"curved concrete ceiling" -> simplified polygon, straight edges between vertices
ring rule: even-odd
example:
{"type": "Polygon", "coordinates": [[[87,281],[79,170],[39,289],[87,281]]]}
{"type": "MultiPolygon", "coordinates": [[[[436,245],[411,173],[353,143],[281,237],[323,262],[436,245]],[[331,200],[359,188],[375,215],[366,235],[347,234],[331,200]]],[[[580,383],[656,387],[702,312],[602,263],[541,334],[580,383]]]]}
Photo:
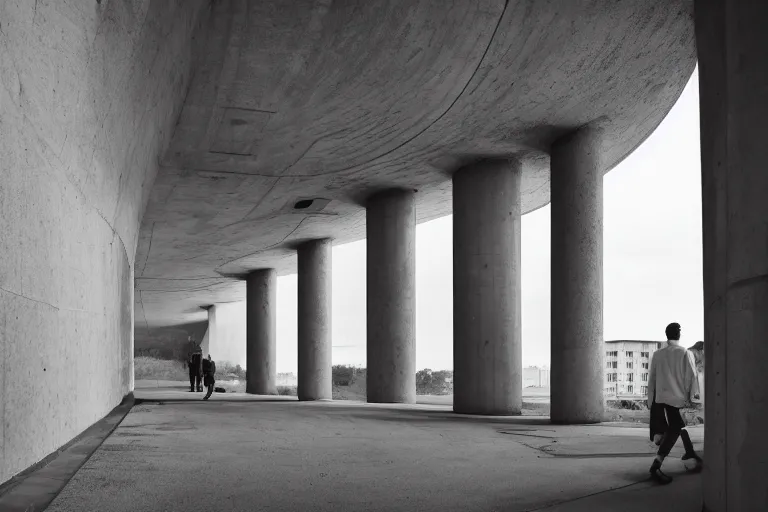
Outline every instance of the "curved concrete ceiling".
{"type": "Polygon", "coordinates": [[[603,146],[608,172],[654,131],[679,96],[695,66],[692,0],[611,0],[383,1],[279,0],[252,2],[243,0],[214,2],[205,32],[196,38],[198,62],[170,147],[163,157],[143,221],[136,259],[136,324],[149,326],[172,325],[206,318],[201,306],[244,299],[244,284],[235,277],[255,268],[274,267],[282,274],[295,272],[295,242],[306,239],[331,236],[338,244],[365,238],[365,197],[381,189],[400,186],[416,189],[419,222],[451,214],[451,174],[458,166],[482,156],[518,155],[525,163],[522,187],[525,213],[549,203],[549,147],[558,137],[584,124],[599,121],[607,128],[603,146]],[[317,208],[295,210],[297,200],[317,198],[317,208]]]}

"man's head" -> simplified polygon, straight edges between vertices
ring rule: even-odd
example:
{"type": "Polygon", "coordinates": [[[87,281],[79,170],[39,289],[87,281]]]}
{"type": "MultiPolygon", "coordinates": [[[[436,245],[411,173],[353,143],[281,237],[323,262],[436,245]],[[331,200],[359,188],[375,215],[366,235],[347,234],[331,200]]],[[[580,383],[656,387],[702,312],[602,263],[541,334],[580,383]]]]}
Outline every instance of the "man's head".
{"type": "Polygon", "coordinates": [[[666,327],[665,331],[668,341],[679,341],[681,333],[681,328],[680,324],[676,323],[671,323],[666,327]]]}
{"type": "Polygon", "coordinates": [[[207,358],[210,362],[212,360],[211,356],[212,355],[208,354],[207,358]]]}

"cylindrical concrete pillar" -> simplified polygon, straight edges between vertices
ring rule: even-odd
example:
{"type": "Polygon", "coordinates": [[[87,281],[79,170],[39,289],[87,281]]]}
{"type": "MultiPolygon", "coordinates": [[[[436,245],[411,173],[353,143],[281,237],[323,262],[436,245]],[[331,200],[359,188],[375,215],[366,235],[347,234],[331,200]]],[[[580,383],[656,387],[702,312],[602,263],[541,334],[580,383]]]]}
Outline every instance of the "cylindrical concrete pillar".
{"type": "Polygon", "coordinates": [[[520,195],[521,165],[518,160],[483,160],[458,170],[453,177],[453,330],[454,390],[453,408],[456,413],[502,415],[520,414],[522,401],[521,304],[520,195]]]}
{"type": "Polygon", "coordinates": [[[695,2],[696,35],[699,69],[703,251],[703,286],[706,402],[704,471],[703,480],[704,509],[708,512],[755,512],[768,510],[766,475],[768,444],[765,427],[768,422],[768,385],[765,368],[768,357],[768,190],[768,146],[765,142],[765,121],[768,117],[768,102],[765,95],[768,83],[765,63],[768,59],[768,39],[765,28],[768,18],[768,3],[757,1],[712,0],[695,2]]]}
{"type": "Polygon", "coordinates": [[[367,229],[367,401],[374,403],[415,403],[415,193],[407,190],[390,190],[375,195],[369,199],[366,212],[367,229]]]}
{"type": "Polygon", "coordinates": [[[552,146],[551,159],[551,420],[556,423],[576,424],[602,422],[604,411],[603,266],[603,168],[601,164],[601,134],[598,128],[584,127],[560,139],[552,146]]]}
{"type": "Polygon", "coordinates": [[[298,247],[298,400],[332,399],[331,346],[331,271],[332,245],[329,239],[309,241],[298,247]]]}
{"type": "Polygon", "coordinates": [[[276,271],[272,269],[261,269],[251,272],[246,279],[246,366],[246,393],[267,395],[276,394],[276,271]]]}

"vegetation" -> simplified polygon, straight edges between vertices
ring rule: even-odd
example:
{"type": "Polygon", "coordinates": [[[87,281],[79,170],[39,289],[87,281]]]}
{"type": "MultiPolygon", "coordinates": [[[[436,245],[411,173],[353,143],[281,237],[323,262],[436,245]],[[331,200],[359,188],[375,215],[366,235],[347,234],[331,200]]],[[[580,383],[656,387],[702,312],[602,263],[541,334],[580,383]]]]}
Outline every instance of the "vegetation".
{"type": "Polygon", "coordinates": [[[335,400],[358,400],[365,401],[366,397],[366,379],[367,373],[365,368],[361,368],[345,365],[334,365],[332,368],[332,381],[333,385],[332,392],[332,398],[335,400]]]}
{"type": "Polygon", "coordinates": [[[437,371],[433,372],[431,369],[424,369],[416,372],[416,389],[417,395],[445,395],[452,394],[453,390],[453,372],[447,370],[437,371]]]}
{"type": "Polygon", "coordinates": [[[334,365],[332,368],[332,381],[334,386],[351,386],[355,380],[365,379],[366,369],[345,365],[334,365]]]}
{"type": "Polygon", "coordinates": [[[233,365],[228,362],[216,362],[216,376],[217,380],[221,380],[246,379],[246,370],[239,365],[233,365]]]}
{"type": "Polygon", "coordinates": [[[155,380],[182,381],[189,381],[188,371],[185,363],[174,360],[153,358],[155,357],[138,356],[134,358],[134,375],[136,380],[144,379],[155,380]]]}

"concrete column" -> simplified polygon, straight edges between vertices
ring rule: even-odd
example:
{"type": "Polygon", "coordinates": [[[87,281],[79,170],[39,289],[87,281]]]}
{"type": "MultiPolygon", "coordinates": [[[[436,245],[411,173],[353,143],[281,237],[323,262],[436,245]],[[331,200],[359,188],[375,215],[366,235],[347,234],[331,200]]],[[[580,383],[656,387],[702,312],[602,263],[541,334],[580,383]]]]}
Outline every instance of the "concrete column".
{"type": "Polygon", "coordinates": [[[705,423],[704,510],[711,512],[755,512],[768,510],[768,489],[766,482],[768,442],[764,427],[768,422],[768,381],[765,374],[768,357],[768,189],[768,146],[765,139],[765,123],[768,118],[768,72],[765,64],[768,60],[768,3],[757,1],[712,0],[695,2],[696,35],[699,66],[703,230],[703,278],[704,290],[706,418],[705,423]]]}
{"type": "Polygon", "coordinates": [[[262,269],[251,272],[246,279],[246,393],[267,395],[276,394],[276,316],[275,312],[276,298],[276,271],[272,269],[262,269]]]}
{"type": "Polygon", "coordinates": [[[601,138],[599,129],[584,127],[558,140],[551,148],[551,418],[552,422],[574,424],[599,422],[603,420],[604,400],[603,277],[603,167],[601,163],[601,138]]]}
{"type": "Polygon", "coordinates": [[[208,325],[205,333],[200,345],[204,357],[210,354],[211,340],[214,337],[213,332],[215,330],[216,322],[216,310],[214,305],[205,306],[203,309],[206,309],[208,317],[208,325]]]}
{"type": "Polygon", "coordinates": [[[367,401],[374,403],[415,403],[415,195],[412,191],[400,190],[391,190],[374,195],[368,200],[366,217],[367,223],[367,401]]]}
{"type": "Polygon", "coordinates": [[[521,304],[520,194],[521,164],[514,160],[486,160],[460,169],[453,175],[453,243],[454,411],[458,413],[499,415],[520,414],[522,401],[521,304]]]}
{"type": "Polygon", "coordinates": [[[332,399],[331,348],[331,277],[332,245],[329,239],[305,242],[298,249],[298,400],[332,399]]]}

